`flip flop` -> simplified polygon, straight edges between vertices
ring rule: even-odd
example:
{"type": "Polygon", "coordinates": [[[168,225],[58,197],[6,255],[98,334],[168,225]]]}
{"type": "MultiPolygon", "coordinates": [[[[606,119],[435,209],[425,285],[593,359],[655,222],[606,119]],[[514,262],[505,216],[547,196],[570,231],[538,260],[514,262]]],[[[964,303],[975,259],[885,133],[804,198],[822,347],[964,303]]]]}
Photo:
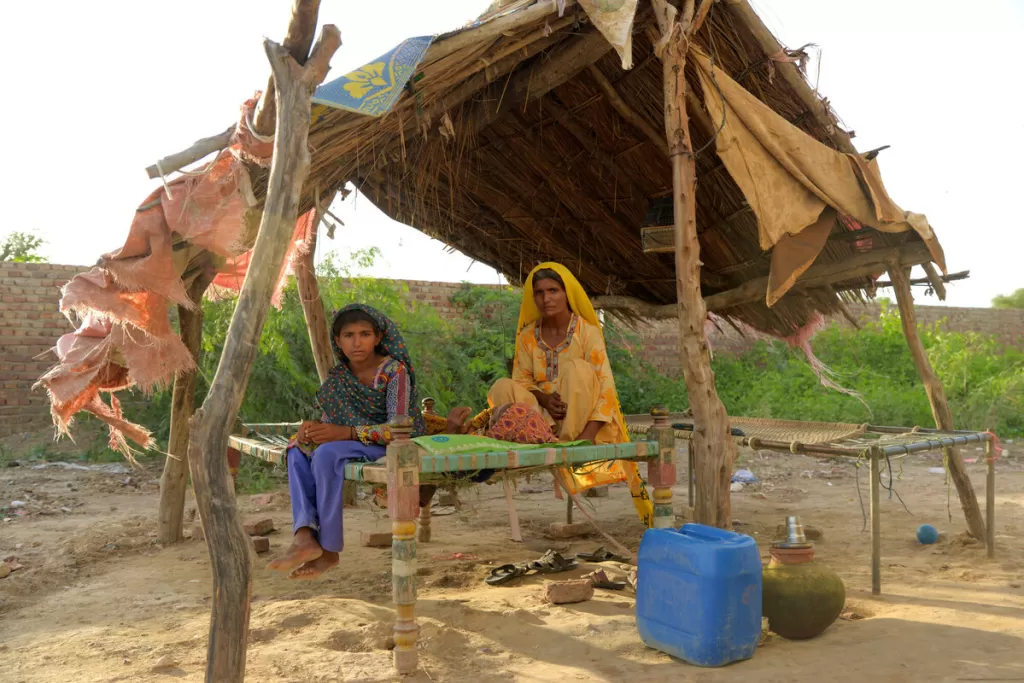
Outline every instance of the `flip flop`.
{"type": "Polygon", "coordinates": [[[514,579],[525,575],[529,572],[529,568],[524,565],[506,564],[492,569],[489,576],[484,579],[486,583],[493,586],[502,585],[514,579]]]}
{"type": "Polygon", "coordinates": [[[632,563],[632,558],[622,556],[608,551],[602,546],[589,553],[577,553],[575,558],[588,562],[594,562],[598,563],[612,561],[622,563],[632,563]]]}

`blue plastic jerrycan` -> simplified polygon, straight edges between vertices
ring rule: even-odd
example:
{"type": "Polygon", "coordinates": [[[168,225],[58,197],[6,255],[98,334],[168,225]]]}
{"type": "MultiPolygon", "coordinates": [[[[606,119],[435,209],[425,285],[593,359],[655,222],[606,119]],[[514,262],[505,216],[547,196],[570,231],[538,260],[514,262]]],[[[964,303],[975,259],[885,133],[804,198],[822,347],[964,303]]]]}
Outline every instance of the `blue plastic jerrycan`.
{"type": "Polygon", "coordinates": [[[645,533],[639,550],[636,609],[637,627],[644,644],[695,665],[707,667],[716,667],[751,658],[760,640],[762,609],[762,566],[756,542],[749,536],[698,524],[686,524],[680,529],[650,529],[645,533]]]}

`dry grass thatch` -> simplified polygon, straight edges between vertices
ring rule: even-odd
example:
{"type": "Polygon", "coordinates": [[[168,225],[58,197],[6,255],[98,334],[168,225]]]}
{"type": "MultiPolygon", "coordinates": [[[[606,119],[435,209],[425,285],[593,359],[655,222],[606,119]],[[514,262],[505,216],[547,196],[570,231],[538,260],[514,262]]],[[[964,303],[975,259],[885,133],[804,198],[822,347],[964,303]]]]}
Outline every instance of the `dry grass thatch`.
{"type": "MultiPolygon", "coordinates": [[[[440,38],[432,45],[408,91],[387,116],[377,119],[329,108],[310,131],[313,158],[302,210],[310,209],[315,194],[352,182],[389,216],[435,237],[518,281],[540,260],[558,260],[575,270],[591,295],[625,295],[658,305],[676,301],[673,254],[641,252],[641,227],[651,201],[670,194],[673,181],[667,152],[650,133],[663,134],[662,62],[653,54],[654,22],[647,3],[641,3],[634,32],[634,69],[624,73],[618,58],[578,6],[571,5],[564,17],[539,12],[541,6],[523,2],[518,14],[535,13],[538,18],[497,37],[478,26],[440,38]],[[615,91],[640,120],[628,121],[614,105],[615,91]]],[[[698,176],[697,210],[704,298],[768,274],[770,255],[760,250],[756,220],[740,191],[717,158],[712,139],[716,127],[699,104],[704,98],[694,74],[688,74],[695,98],[689,105],[698,176]]],[[[818,140],[835,147],[828,132],[784,79],[732,2],[718,2],[695,39],[738,82],[788,120],[818,140]]],[[[793,290],[770,310],[760,301],[715,312],[767,332],[787,336],[819,313],[839,313],[842,299],[858,299],[871,289],[871,278],[864,276],[824,287],[793,290]]],[[[841,221],[816,264],[842,261],[868,250],[888,248],[919,239],[913,234],[889,235],[871,232],[870,239],[855,241],[841,221]]]]}

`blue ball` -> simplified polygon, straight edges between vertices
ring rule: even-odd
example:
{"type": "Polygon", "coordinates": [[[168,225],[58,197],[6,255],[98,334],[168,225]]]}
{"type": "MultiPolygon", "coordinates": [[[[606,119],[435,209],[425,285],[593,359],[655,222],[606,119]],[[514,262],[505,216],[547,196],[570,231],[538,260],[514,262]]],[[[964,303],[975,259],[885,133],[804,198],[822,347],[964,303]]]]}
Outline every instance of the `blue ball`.
{"type": "Polygon", "coordinates": [[[922,544],[933,544],[937,542],[939,537],[939,532],[934,526],[927,524],[922,524],[917,531],[917,539],[922,544]]]}

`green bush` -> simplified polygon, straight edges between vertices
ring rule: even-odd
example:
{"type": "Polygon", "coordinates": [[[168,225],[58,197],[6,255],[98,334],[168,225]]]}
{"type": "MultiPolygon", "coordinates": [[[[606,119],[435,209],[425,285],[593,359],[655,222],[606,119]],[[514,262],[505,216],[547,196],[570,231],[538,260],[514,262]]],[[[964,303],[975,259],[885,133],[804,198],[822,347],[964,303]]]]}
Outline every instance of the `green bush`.
{"type": "MultiPolygon", "coordinates": [[[[819,333],[813,342],[814,352],[835,374],[835,382],[859,394],[860,399],[823,387],[802,355],[779,343],[758,342],[752,350],[739,356],[717,356],[712,363],[718,391],[730,414],[756,417],[883,424],[934,426],[929,404],[905,344],[897,313],[884,305],[881,320],[858,331],[832,326],[819,333]]],[[[400,325],[416,367],[421,397],[434,396],[441,412],[458,404],[484,407],[488,386],[507,373],[514,346],[520,294],[514,289],[463,285],[452,301],[464,311],[456,320],[443,319],[431,306],[410,299],[404,284],[353,275],[371,265],[379,253],[373,249],[353,254],[346,263],[331,254],[317,270],[327,315],[349,302],[363,302],[376,307],[400,325]]],[[[946,390],[957,426],[965,428],[992,428],[1003,437],[1024,435],[1024,355],[1019,350],[1002,348],[993,338],[973,333],[951,333],[928,327],[921,329],[922,340],[946,390]]],[[[297,290],[293,282],[284,292],[281,309],[270,309],[241,411],[244,422],[291,421],[315,417],[314,396],[318,382],[297,290]]],[[[689,406],[683,380],[666,376],[639,357],[639,335],[611,318],[605,334],[624,412],[645,413],[658,403],[680,412],[689,406]]],[[[204,303],[203,355],[196,400],[199,405],[215,372],[234,306],[233,298],[204,303]]],[[[170,389],[147,400],[126,402],[130,416],[152,428],[163,446],[167,441],[170,389]]]]}

